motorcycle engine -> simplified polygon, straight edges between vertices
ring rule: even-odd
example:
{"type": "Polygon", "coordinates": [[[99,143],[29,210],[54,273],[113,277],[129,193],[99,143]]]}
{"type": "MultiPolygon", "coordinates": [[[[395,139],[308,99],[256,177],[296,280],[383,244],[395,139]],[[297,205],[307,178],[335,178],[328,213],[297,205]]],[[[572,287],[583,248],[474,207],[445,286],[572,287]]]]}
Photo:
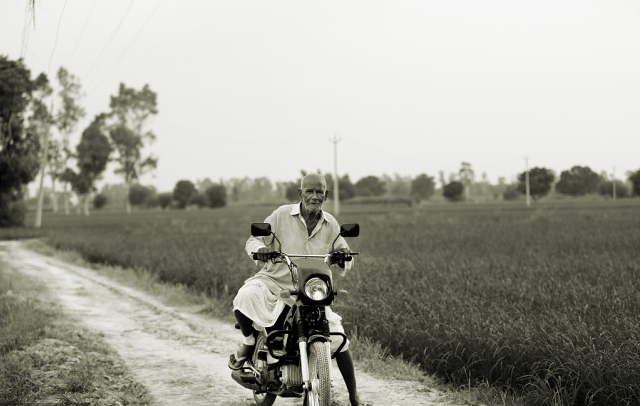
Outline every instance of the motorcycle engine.
{"type": "Polygon", "coordinates": [[[289,364],[280,367],[281,375],[281,380],[285,385],[290,386],[298,386],[303,384],[301,370],[300,366],[296,365],[289,364]]]}

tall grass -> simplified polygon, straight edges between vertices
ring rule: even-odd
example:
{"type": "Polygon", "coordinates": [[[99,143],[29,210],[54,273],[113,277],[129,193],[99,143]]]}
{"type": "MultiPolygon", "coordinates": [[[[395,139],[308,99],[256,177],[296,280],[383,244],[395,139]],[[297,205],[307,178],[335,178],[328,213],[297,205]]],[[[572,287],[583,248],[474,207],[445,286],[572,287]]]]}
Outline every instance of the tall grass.
{"type": "MultiPolygon", "coordinates": [[[[361,237],[350,241],[352,248],[363,252],[352,272],[337,282],[351,294],[339,298],[336,307],[348,330],[378,342],[392,354],[410,358],[427,370],[463,386],[471,383],[520,389],[532,404],[639,404],[639,207],[638,200],[616,203],[560,204],[528,208],[510,205],[442,205],[424,208],[345,207],[340,221],[361,223],[361,237]]],[[[250,223],[263,220],[273,208],[258,207],[188,212],[141,212],[128,216],[112,214],[96,215],[90,218],[45,217],[48,239],[56,248],[77,250],[90,261],[150,270],[166,281],[184,284],[230,302],[237,289],[255,270],[243,251],[250,223]]]]}
{"type": "Polygon", "coordinates": [[[36,238],[43,237],[44,233],[42,229],[38,229],[30,225],[22,227],[0,227],[0,240],[10,240],[23,239],[36,238]]]}
{"type": "Polygon", "coordinates": [[[32,301],[23,299],[12,294],[12,282],[8,279],[4,279],[0,274],[0,405],[16,405],[31,404],[37,397],[38,386],[32,377],[30,365],[12,352],[34,343],[45,335],[45,330],[51,324],[53,317],[51,313],[39,307],[32,301]]]}
{"type": "Polygon", "coordinates": [[[349,277],[359,292],[336,307],[339,312],[349,312],[352,320],[358,320],[358,333],[374,338],[382,325],[385,332],[383,342],[395,352],[409,352],[430,371],[434,371],[459,384],[482,381],[492,384],[526,389],[533,404],[552,403],[555,398],[563,404],[610,404],[637,403],[639,394],[639,261],[638,208],[609,207],[603,208],[554,207],[532,211],[512,210],[440,211],[428,220],[429,213],[416,212],[406,215],[395,213],[381,215],[373,227],[375,239],[363,238],[362,250],[371,254],[361,258],[361,266],[349,277]],[[392,233],[384,231],[390,223],[396,225],[392,233]]]}

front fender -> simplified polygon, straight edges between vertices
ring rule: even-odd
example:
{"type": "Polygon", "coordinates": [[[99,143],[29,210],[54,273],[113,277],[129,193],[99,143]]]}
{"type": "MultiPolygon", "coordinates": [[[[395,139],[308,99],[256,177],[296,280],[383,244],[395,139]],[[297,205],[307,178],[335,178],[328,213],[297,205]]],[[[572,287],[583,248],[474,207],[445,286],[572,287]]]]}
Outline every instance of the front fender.
{"type": "Polygon", "coordinates": [[[316,334],[311,336],[307,339],[307,343],[310,344],[314,342],[315,341],[327,342],[330,340],[325,336],[320,334],[316,334]]]}

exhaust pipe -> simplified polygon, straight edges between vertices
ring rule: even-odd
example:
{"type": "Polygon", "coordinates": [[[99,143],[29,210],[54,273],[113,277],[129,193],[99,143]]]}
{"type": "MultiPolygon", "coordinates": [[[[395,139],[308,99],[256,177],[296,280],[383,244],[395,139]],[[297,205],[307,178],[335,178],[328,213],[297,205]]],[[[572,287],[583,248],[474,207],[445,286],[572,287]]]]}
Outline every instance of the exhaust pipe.
{"type": "Polygon", "coordinates": [[[242,386],[248,389],[253,390],[260,391],[261,387],[258,383],[254,375],[251,371],[244,370],[236,370],[232,371],[231,375],[234,380],[235,381],[242,386]]]}

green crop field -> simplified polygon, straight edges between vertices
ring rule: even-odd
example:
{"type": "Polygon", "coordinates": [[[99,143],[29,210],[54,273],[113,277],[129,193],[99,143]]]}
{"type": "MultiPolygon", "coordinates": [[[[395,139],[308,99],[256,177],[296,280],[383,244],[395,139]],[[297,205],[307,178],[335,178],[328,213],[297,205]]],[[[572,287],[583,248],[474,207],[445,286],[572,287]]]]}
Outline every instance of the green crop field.
{"type": "MultiPolygon", "coordinates": [[[[420,364],[425,369],[459,385],[483,383],[518,390],[532,404],[639,404],[639,199],[633,200],[537,204],[529,208],[508,204],[447,204],[416,208],[402,207],[344,206],[339,221],[361,223],[361,237],[349,240],[352,249],[363,252],[346,278],[337,278],[338,287],[350,291],[348,296],[340,296],[334,308],[343,318],[348,334],[374,339],[394,353],[420,364]]],[[[43,231],[56,248],[77,250],[90,261],[150,270],[166,281],[183,284],[230,302],[237,289],[256,269],[243,251],[251,222],[261,222],[275,207],[258,207],[195,211],[145,211],[129,214],[96,212],[90,217],[45,215],[43,231]]]]}

